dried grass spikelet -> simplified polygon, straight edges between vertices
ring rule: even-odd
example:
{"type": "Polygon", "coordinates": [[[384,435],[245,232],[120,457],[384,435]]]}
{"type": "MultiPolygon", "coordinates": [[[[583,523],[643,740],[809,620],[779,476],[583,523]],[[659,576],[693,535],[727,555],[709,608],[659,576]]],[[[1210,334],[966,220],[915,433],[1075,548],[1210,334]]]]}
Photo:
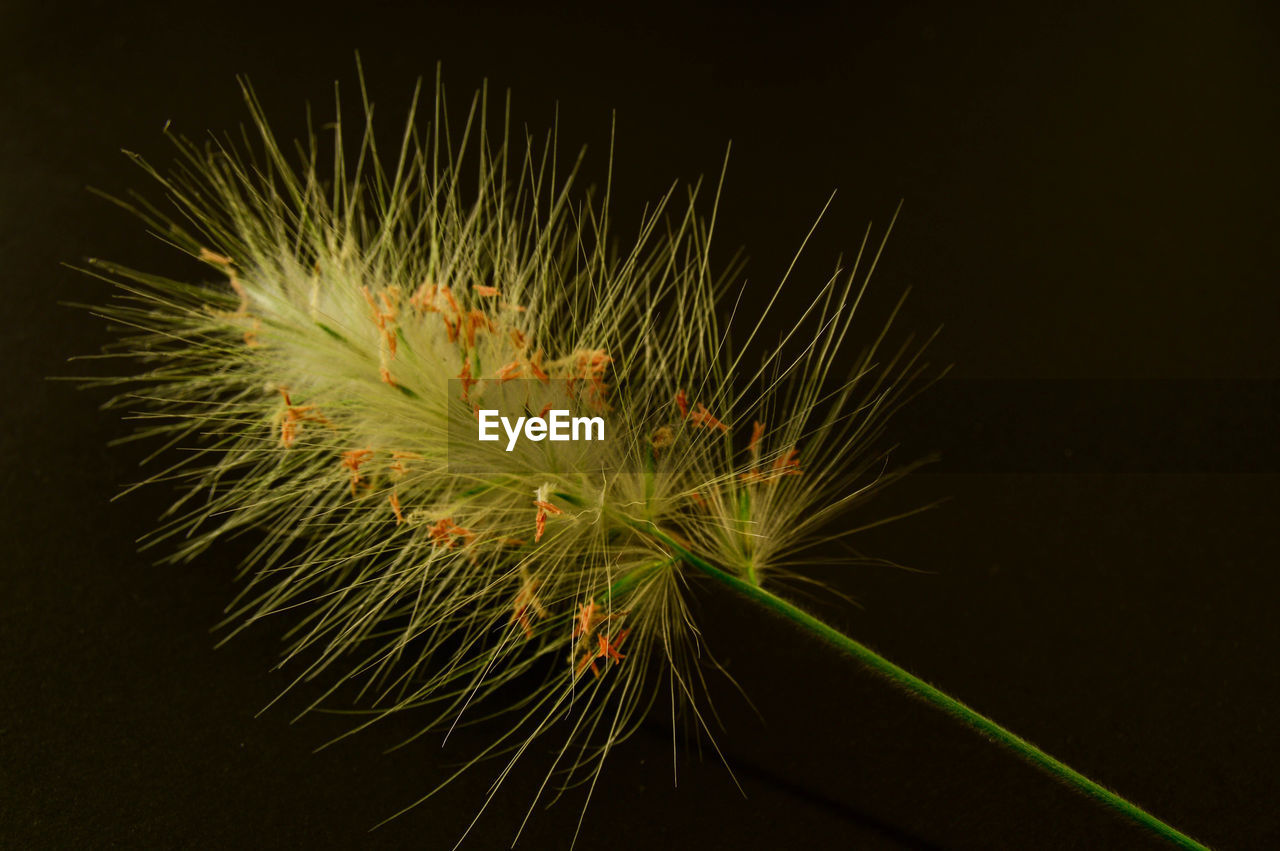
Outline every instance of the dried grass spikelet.
{"type": "Polygon", "coordinates": [[[95,260],[93,271],[121,287],[123,297],[102,312],[133,332],[115,352],[141,369],[113,382],[127,387],[115,401],[145,417],[142,433],[190,451],[147,481],[178,481],[184,492],[150,543],[171,545],[174,559],[191,560],[217,539],[250,529],[258,535],[229,622],[238,628],[291,608],[297,615],[287,656],[300,680],[324,673],[333,684],[361,683],[372,721],[410,707],[431,730],[499,712],[511,712],[511,731],[474,758],[503,754],[502,779],[532,741],[554,730],[560,785],[594,781],[609,750],[633,731],[665,686],[674,704],[702,725],[702,652],[686,601],[693,555],[753,585],[773,582],[799,567],[830,521],[898,475],[874,448],[883,423],[924,367],[907,348],[885,356],[876,334],[856,357],[849,352],[850,321],[879,251],[864,240],[855,263],[820,286],[811,306],[780,340],[762,338],[765,316],[750,324],[741,351],[766,350],[756,364],[732,353],[716,312],[733,273],[709,275],[710,228],[695,210],[697,191],[679,208],[672,191],[647,214],[630,248],[614,252],[607,207],[575,199],[572,174],[558,174],[550,147],[488,137],[483,97],[473,101],[460,141],[448,142],[440,94],[424,131],[412,112],[399,147],[387,158],[366,125],[358,150],[344,149],[340,116],[329,143],[313,135],[287,156],[246,85],[256,142],[201,145],[175,138],[183,163],[169,174],[141,162],[179,209],[172,218],[147,205],[127,205],[165,239],[208,266],[208,282],[172,281],[95,260]],[[448,465],[448,421],[458,386],[464,402],[516,378],[563,385],[604,410],[629,438],[611,446],[613,475],[554,474],[499,457],[490,473],[458,474],[448,465]],[[510,705],[512,682],[523,696],[510,705]]]}

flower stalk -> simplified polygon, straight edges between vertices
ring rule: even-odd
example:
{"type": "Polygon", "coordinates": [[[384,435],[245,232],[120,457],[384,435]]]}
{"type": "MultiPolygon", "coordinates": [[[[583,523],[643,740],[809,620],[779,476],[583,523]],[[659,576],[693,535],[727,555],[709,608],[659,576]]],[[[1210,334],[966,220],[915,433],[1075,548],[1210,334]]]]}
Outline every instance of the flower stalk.
{"type": "Polygon", "coordinates": [[[656,526],[650,524],[646,531],[676,552],[690,566],[742,596],[787,619],[851,657],[871,671],[937,707],[950,716],[1009,750],[1034,766],[1079,792],[1098,801],[1178,847],[1207,851],[1207,847],[1128,800],[1072,768],[1005,727],[879,654],[865,645],[757,584],[717,567],[685,548],[656,526]]]}

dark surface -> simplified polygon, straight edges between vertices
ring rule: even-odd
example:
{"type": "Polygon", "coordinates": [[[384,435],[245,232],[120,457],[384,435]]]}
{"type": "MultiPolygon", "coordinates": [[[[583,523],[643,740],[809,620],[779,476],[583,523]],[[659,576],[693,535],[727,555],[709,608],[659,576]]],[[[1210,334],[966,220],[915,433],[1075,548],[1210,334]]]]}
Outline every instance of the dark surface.
{"type": "MultiPolygon", "coordinates": [[[[1045,13],[1032,6],[823,9],[804,15],[749,8],[543,10],[530,4],[456,9],[302,5],[286,10],[224,4],[5,4],[0,11],[0,218],[4,506],[0,514],[0,847],[450,847],[483,796],[493,770],[474,771],[417,810],[370,835],[368,828],[429,788],[465,747],[380,750],[414,728],[411,718],[311,754],[349,723],[329,715],[288,722],[314,692],[306,689],[255,719],[289,676],[268,673],[279,645],[271,629],[254,629],[217,651],[209,631],[230,596],[234,549],[217,550],[188,568],[156,567],[133,550],[167,496],[154,491],[109,504],[142,452],[104,447],[127,427],[95,408],[102,398],[45,380],[106,339],[100,321],[56,303],[105,299],[100,284],[57,265],[95,254],[156,271],[176,268],[171,252],[83,188],[146,187],[118,147],[165,159],[164,121],[191,135],[234,127],[243,117],[232,75],[249,73],[283,136],[300,132],[304,97],[323,115],[333,78],[353,82],[352,49],[361,48],[381,112],[398,120],[413,79],[441,61],[456,101],[488,76],[496,89],[514,88],[518,117],[545,128],[559,100],[562,140],[591,142],[598,176],[612,108],[618,110],[617,208],[625,218],[677,179],[717,173],[727,139],[735,141],[717,238],[723,251],[746,245],[751,279],[767,291],[832,188],[842,190],[799,272],[817,281],[872,217],[880,223],[906,198],[869,312],[872,317],[913,284],[902,327],[948,326],[935,351],[963,379],[1019,379],[1000,395],[952,385],[905,428],[910,449],[948,448],[947,466],[904,484],[880,506],[886,512],[949,496],[939,510],[865,535],[861,548],[923,572],[870,568],[824,574],[864,605],[816,604],[816,610],[894,659],[1198,838],[1224,849],[1280,846],[1276,501],[1277,255],[1278,46],[1275,20],[1256,7],[1226,3],[1045,13]]],[[[726,681],[713,684],[725,731],[717,737],[747,797],[711,755],[681,752],[679,788],[672,788],[670,737],[660,717],[612,756],[579,837],[582,848],[1147,847],[1150,839],[791,629],[709,587],[699,591],[707,641],[754,701],[762,722],[726,681]]],[[[533,765],[515,775],[473,833],[473,847],[506,847],[541,776],[533,765]]],[[[565,848],[582,800],[573,796],[532,819],[521,847],[565,848]]]]}

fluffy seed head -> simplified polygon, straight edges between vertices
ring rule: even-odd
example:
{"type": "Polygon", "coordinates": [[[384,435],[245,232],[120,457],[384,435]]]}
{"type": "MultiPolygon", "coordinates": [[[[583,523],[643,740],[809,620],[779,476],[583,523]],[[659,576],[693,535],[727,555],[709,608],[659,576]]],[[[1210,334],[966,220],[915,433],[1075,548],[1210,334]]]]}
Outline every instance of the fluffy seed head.
{"type": "Polygon", "coordinates": [[[696,190],[679,206],[671,192],[646,214],[635,236],[619,250],[607,208],[581,198],[549,146],[488,134],[483,97],[474,102],[460,137],[448,138],[439,93],[428,122],[413,113],[395,150],[381,151],[367,128],[354,149],[345,146],[341,114],[323,138],[313,133],[291,157],[274,136],[247,86],[255,142],[203,145],[175,138],[182,162],[169,173],[142,163],[177,207],[177,216],[131,205],[162,237],[208,267],[200,283],[169,280],[98,261],[94,270],[118,285],[122,296],[103,313],[132,331],[117,352],[140,368],[111,382],[128,386],[115,401],[144,417],[144,432],[188,451],[150,480],[174,480],[184,490],[151,543],[168,543],[175,559],[193,559],[218,539],[253,529],[256,539],[229,622],[239,627],[290,609],[296,614],[287,655],[301,679],[325,673],[333,684],[361,682],[373,719],[411,708],[433,729],[502,711],[512,713],[512,729],[475,758],[502,753],[511,764],[554,726],[563,783],[594,778],[610,748],[634,729],[663,687],[701,723],[698,637],[687,605],[690,552],[755,584],[784,578],[850,508],[898,474],[875,449],[884,421],[924,366],[906,348],[886,357],[875,334],[855,357],[847,344],[857,303],[875,260],[865,238],[855,264],[814,289],[812,306],[776,340],[765,337],[765,316],[737,327],[742,345],[733,349],[716,311],[737,270],[711,275],[709,225],[698,215],[696,190]],[[543,454],[481,447],[464,473],[451,463],[448,434],[488,400],[518,386],[530,413],[542,409],[542,386],[607,416],[618,439],[593,448],[572,468],[550,469],[543,454]]]}

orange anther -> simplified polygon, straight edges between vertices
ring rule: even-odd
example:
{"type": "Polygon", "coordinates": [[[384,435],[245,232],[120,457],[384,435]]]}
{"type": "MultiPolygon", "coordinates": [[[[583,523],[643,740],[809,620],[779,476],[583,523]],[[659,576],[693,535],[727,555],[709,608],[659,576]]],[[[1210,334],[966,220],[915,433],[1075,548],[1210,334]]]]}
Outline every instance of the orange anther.
{"type": "MultiPolygon", "coordinates": [[[[395,302],[388,294],[388,290],[383,290],[378,293],[378,299],[375,300],[368,286],[362,286],[361,290],[371,310],[373,320],[380,330],[386,330],[388,322],[396,319],[397,313],[395,302]]],[[[398,290],[395,295],[398,302],[398,290]]]]}
{"type": "Polygon", "coordinates": [[[477,329],[484,329],[491,333],[494,329],[493,324],[483,311],[476,309],[472,309],[466,317],[466,331],[468,346],[474,346],[476,333],[477,329]]]}
{"type": "Polygon", "coordinates": [[[723,432],[728,432],[728,426],[710,413],[702,403],[699,403],[696,410],[689,414],[688,418],[695,427],[701,427],[711,429],[717,429],[723,432]]]}
{"type": "Polygon", "coordinates": [[[595,618],[596,602],[592,600],[580,605],[572,637],[576,638],[587,634],[595,627],[595,618]]]}
{"type": "Polygon", "coordinates": [[[804,472],[800,469],[798,460],[799,452],[795,449],[791,449],[784,455],[775,460],[773,467],[773,473],[774,477],[779,477],[787,475],[798,475],[804,472]]]}
{"type": "Polygon", "coordinates": [[[371,292],[368,286],[361,286],[361,291],[372,312],[373,319],[380,329],[385,326],[385,321],[371,292]]]}
{"type": "Polygon", "coordinates": [[[255,318],[253,322],[253,326],[250,330],[246,330],[243,335],[244,343],[250,348],[255,348],[260,347],[259,333],[261,326],[260,320],[255,318]]]}
{"type": "Polygon", "coordinates": [[[352,476],[350,484],[352,496],[356,495],[357,486],[362,482],[359,471],[360,466],[373,455],[373,450],[367,449],[351,450],[343,453],[341,465],[351,471],[352,476]]]}
{"type": "Polygon", "coordinates": [[[615,664],[619,664],[626,656],[618,651],[629,632],[628,628],[620,631],[611,640],[605,633],[597,633],[597,639],[598,647],[593,651],[587,651],[578,662],[576,668],[576,672],[579,676],[589,666],[594,676],[599,676],[600,672],[596,664],[597,659],[613,660],[615,664]]]}
{"type": "Polygon", "coordinates": [[[538,510],[535,521],[535,542],[540,541],[545,531],[546,521],[548,514],[552,514],[559,515],[563,513],[562,510],[553,504],[544,500],[536,499],[534,503],[538,510]]]}
{"type": "Polygon", "coordinates": [[[688,404],[687,397],[683,389],[678,389],[675,394],[674,401],[681,413],[681,418],[687,418],[688,414],[688,404]]]}
{"type": "Polygon", "coordinates": [[[232,270],[229,274],[229,283],[233,290],[240,299],[240,303],[234,315],[241,316],[245,315],[247,311],[249,300],[248,294],[243,285],[232,270]]]}
{"type": "Polygon", "coordinates": [[[626,656],[620,653],[619,649],[629,633],[630,629],[622,629],[611,640],[604,633],[598,633],[598,638],[600,647],[599,656],[602,658],[612,659],[616,664],[621,662],[626,656]]]}
{"type": "Polygon", "coordinates": [[[513,603],[513,612],[510,623],[519,623],[527,639],[533,635],[530,616],[545,617],[547,613],[536,594],[541,583],[529,577],[525,571],[521,568],[522,586],[513,603]]]}
{"type": "Polygon", "coordinates": [[[354,472],[358,470],[359,466],[369,459],[374,454],[372,449],[366,448],[364,449],[352,450],[344,452],[342,465],[354,472]]]}
{"type": "Polygon", "coordinates": [[[206,248],[201,247],[198,256],[200,260],[211,263],[223,266],[231,266],[234,261],[228,256],[214,252],[206,248]]]}
{"type": "Polygon", "coordinates": [[[469,392],[472,386],[478,383],[478,380],[473,378],[471,370],[470,359],[468,358],[464,360],[463,367],[458,376],[462,384],[461,400],[465,403],[469,403],[469,392]]]}
{"type": "Polygon", "coordinates": [[[438,312],[435,302],[437,289],[436,285],[428,282],[424,281],[414,293],[410,296],[409,301],[412,306],[423,312],[438,312]]]}
{"type": "Polygon", "coordinates": [[[407,473],[407,465],[404,463],[409,460],[422,460],[423,456],[415,452],[403,451],[392,451],[391,456],[393,460],[388,469],[397,476],[401,476],[407,473]]]}
{"type": "Polygon", "coordinates": [[[454,548],[457,544],[457,539],[461,538],[468,543],[474,538],[474,533],[469,530],[454,524],[451,518],[447,517],[442,519],[432,526],[428,533],[434,544],[446,548],[454,548]]]}
{"type": "Polygon", "coordinates": [[[440,292],[444,295],[454,318],[459,320],[462,315],[458,304],[449,287],[441,287],[440,292]]]}
{"type": "Polygon", "coordinates": [[[290,448],[295,441],[299,430],[299,424],[303,422],[314,422],[326,425],[331,425],[326,418],[319,414],[309,413],[316,407],[312,405],[299,406],[292,404],[290,395],[287,389],[279,386],[278,390],[285,401],[285,410],[281,424],[281,440],[285,448],[290,448]]]}
{"type": "Polygon", "coordinates": [[[529,368],[533,376],[543,382],[544,384],[548,382],[549,376],[542,367],[542,352],[538,350],[528,362],[529,368]]]}
{"type": "Polygon", "coordinates": [[[586,653],[578,663],[576,669],[576,674],[581,675],[585,669],[589,666],[594,676],[599,676],[599,670],[594,660],[597,658],[595,654],[586,653]]]}

